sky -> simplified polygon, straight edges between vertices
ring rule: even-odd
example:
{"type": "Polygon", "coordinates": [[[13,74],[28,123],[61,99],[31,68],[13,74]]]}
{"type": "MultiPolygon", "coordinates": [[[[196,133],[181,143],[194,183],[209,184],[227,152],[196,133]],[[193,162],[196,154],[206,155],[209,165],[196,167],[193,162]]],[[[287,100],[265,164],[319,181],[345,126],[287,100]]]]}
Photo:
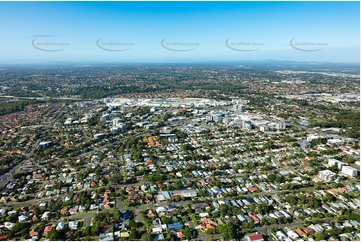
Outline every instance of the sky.
{"type": "Polygon", "coordinates": [[[286,60],[291,61],[359,63],[360,55],[360,2],[0,2],[0,63],[74,62],[199,62],[257,60],[286,60]]]}

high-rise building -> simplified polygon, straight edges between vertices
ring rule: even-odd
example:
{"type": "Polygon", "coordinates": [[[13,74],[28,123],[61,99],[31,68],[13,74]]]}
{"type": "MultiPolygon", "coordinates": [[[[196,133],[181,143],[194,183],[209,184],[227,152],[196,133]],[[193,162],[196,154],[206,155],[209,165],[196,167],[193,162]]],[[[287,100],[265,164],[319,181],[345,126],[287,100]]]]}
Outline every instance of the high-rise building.
{"type": "Polygon", "coordinates": [[[276,129],[285,129],[286,127],[286,123],[283,121],[279,121],[281,122],[277,122],[276,125],[276,129]]]}
{"type": "Polygon", "coordinates": [[[234,111],[239,111],[243,112],[246,111],[246,106],[242,104],[235,104],[233,107],[234,111]]]}
{"type": "Polygon", "coordinates": [[[213,116],[211,115],[206,115],[206,121],[208,122],[212,122],[213,120],[213,116]]]}

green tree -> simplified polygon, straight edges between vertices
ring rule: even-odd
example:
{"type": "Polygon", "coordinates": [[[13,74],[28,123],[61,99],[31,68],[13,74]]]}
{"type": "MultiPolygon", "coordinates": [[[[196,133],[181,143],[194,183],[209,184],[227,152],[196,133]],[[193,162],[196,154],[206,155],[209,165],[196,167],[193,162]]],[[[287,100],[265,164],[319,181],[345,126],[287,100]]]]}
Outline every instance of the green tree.
{"type": "Polygon", "coordinates": [[[85,236],[91,236],[92,234],[91,228],[92,227],[88,226],[86,227],[84,232],[85,236]]]}
{"type": "Polygon", "coordinates": [[[183,229],[183,233],[188,241],[189,240],[190,240],[192,236],[192,235],[191,231],[189,227],[185,227],[187,228],[183,229]]]}
{"type": "Polygon", "coordinates": [[[234,238],[235,236],[236,227],[231,223],[227,223],[229,224],[225,224],[219,225],[218,230],[222,235],[223,240],[230,240],[234,238]]]}
{"type": "Polygon", "coordinates": [[[131,221],[130,219],[129,226],[132,228],[137,228],[137,224],[133,218],[131,221]]]}
{"type": "Polygon", "coordinates": [[[287,202],[292,205],[295,205],[297,202],[297,198],[296,200],[295,196],[291,195],[287,195],[286,198],[286,202],[287,202]]]}
{"type": "Polygon", "coordinates": [[[120,221],[121,215],[119,210],[115,210],[113,215],[115,220],[118,221],[120,221]]]}
{"type": "Polygon", "coordinates": [[[59,232],[57,230],[53,229],[52,231],[48,232],[47,237],[49,240],[54,241],[58,240],[60,239],[59,232]]]}
{"type": "Polygon", "coordinates": [[[98,235],[100,231],[100,227],[99,227],[98,223],[95,223],[93,226],[92,224],[91,231],[92,236],[94,236],[98,235]]]}
{"type": "Polygon", "coordinates": [[[172,222],[171,218],[166,216],[162,216],[164,217],[161,217],[161,221],[165,224],[171,224],[172,222]]]}
{"type": "Polygon", "coordinates": [[[325,239],[324,234],[320,232],[317,232],[313,235],[315,236],[315,240],[318,241],[323,241],[325,239]]]}
{"type": "Polygon", "coordinates": [[[146,232],[146,233],[143,234],[141,238],[142,241],[152,241],[153,239],[154,238],[150,235],[152,234],[150,234],[146,232]]]}
{"type": "Polygon", "coordinates": [[[135,240],[139,238],[139,234],[137,230],[135,229],[131,229],[131,231],[129,235],[129,239],[131,240],[135,240]]]}

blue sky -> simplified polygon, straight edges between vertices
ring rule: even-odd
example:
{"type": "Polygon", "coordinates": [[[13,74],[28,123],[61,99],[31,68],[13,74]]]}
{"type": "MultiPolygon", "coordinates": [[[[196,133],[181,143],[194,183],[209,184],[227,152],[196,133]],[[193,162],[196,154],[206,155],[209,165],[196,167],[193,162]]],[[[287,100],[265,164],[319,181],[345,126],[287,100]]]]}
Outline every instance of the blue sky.
{"type": "Polygon", "coordinates": [[[266,60],[318,61],[341,62],[359,62],[360,10],[359,2],[0,2],[0,63],[23,63],[65,61],[150,62],[219,61],[266,60]]]}

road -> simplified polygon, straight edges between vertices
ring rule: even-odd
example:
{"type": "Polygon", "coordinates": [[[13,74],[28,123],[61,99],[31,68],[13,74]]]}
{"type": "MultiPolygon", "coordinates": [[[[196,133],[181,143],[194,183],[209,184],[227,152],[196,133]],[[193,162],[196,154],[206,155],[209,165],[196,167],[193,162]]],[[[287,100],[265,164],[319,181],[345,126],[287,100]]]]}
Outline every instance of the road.
{"type": "Polygon", "coordinates": [[[69,221],[74,220],[83,220],[85,221],[85,225],[87,226],[91,226],[91,223],[92,219],[96,214],[96,212],[92,211],[93,212],[81,213],[73,215],[71,217],[67,217],[65,218],[69,221]]]}
{"type": "MultiPolygon", "coordinates": [[[[268,230],[270,229],[279,228],[292,227],[296,227],[303,226],[306,220],[302,221],[301,220],[297,220],[297,221],[291,223],[281,224],[275,224],[267,226],[257,227],[249,230],[258,232],[262,234],[268,234],[268,230]]],[[[326,218],[318,219],[323,222],[328,222],[333,221],[336,219],[332,217],[327,217],[329,218],[326,218]]],[[[345,218],[347,217],[345,216],[341,216],[345,218]]]]}
{"type": "Polygon", "coordinates": [[[122,202],[121,198],[117,198],[117,202],[118,208],[120,211],[121,212],[125,212],[126,210],[123,205],[122,202]]]}
{"type": "Polygon", "coordinates": [[[223,237],[222,236],[221,234],[215,234],[211,235],[197,235],[199,236],[195,239],[193,240],[198,241],[206,241],[215,240],[219,240],[223,237]]]}

